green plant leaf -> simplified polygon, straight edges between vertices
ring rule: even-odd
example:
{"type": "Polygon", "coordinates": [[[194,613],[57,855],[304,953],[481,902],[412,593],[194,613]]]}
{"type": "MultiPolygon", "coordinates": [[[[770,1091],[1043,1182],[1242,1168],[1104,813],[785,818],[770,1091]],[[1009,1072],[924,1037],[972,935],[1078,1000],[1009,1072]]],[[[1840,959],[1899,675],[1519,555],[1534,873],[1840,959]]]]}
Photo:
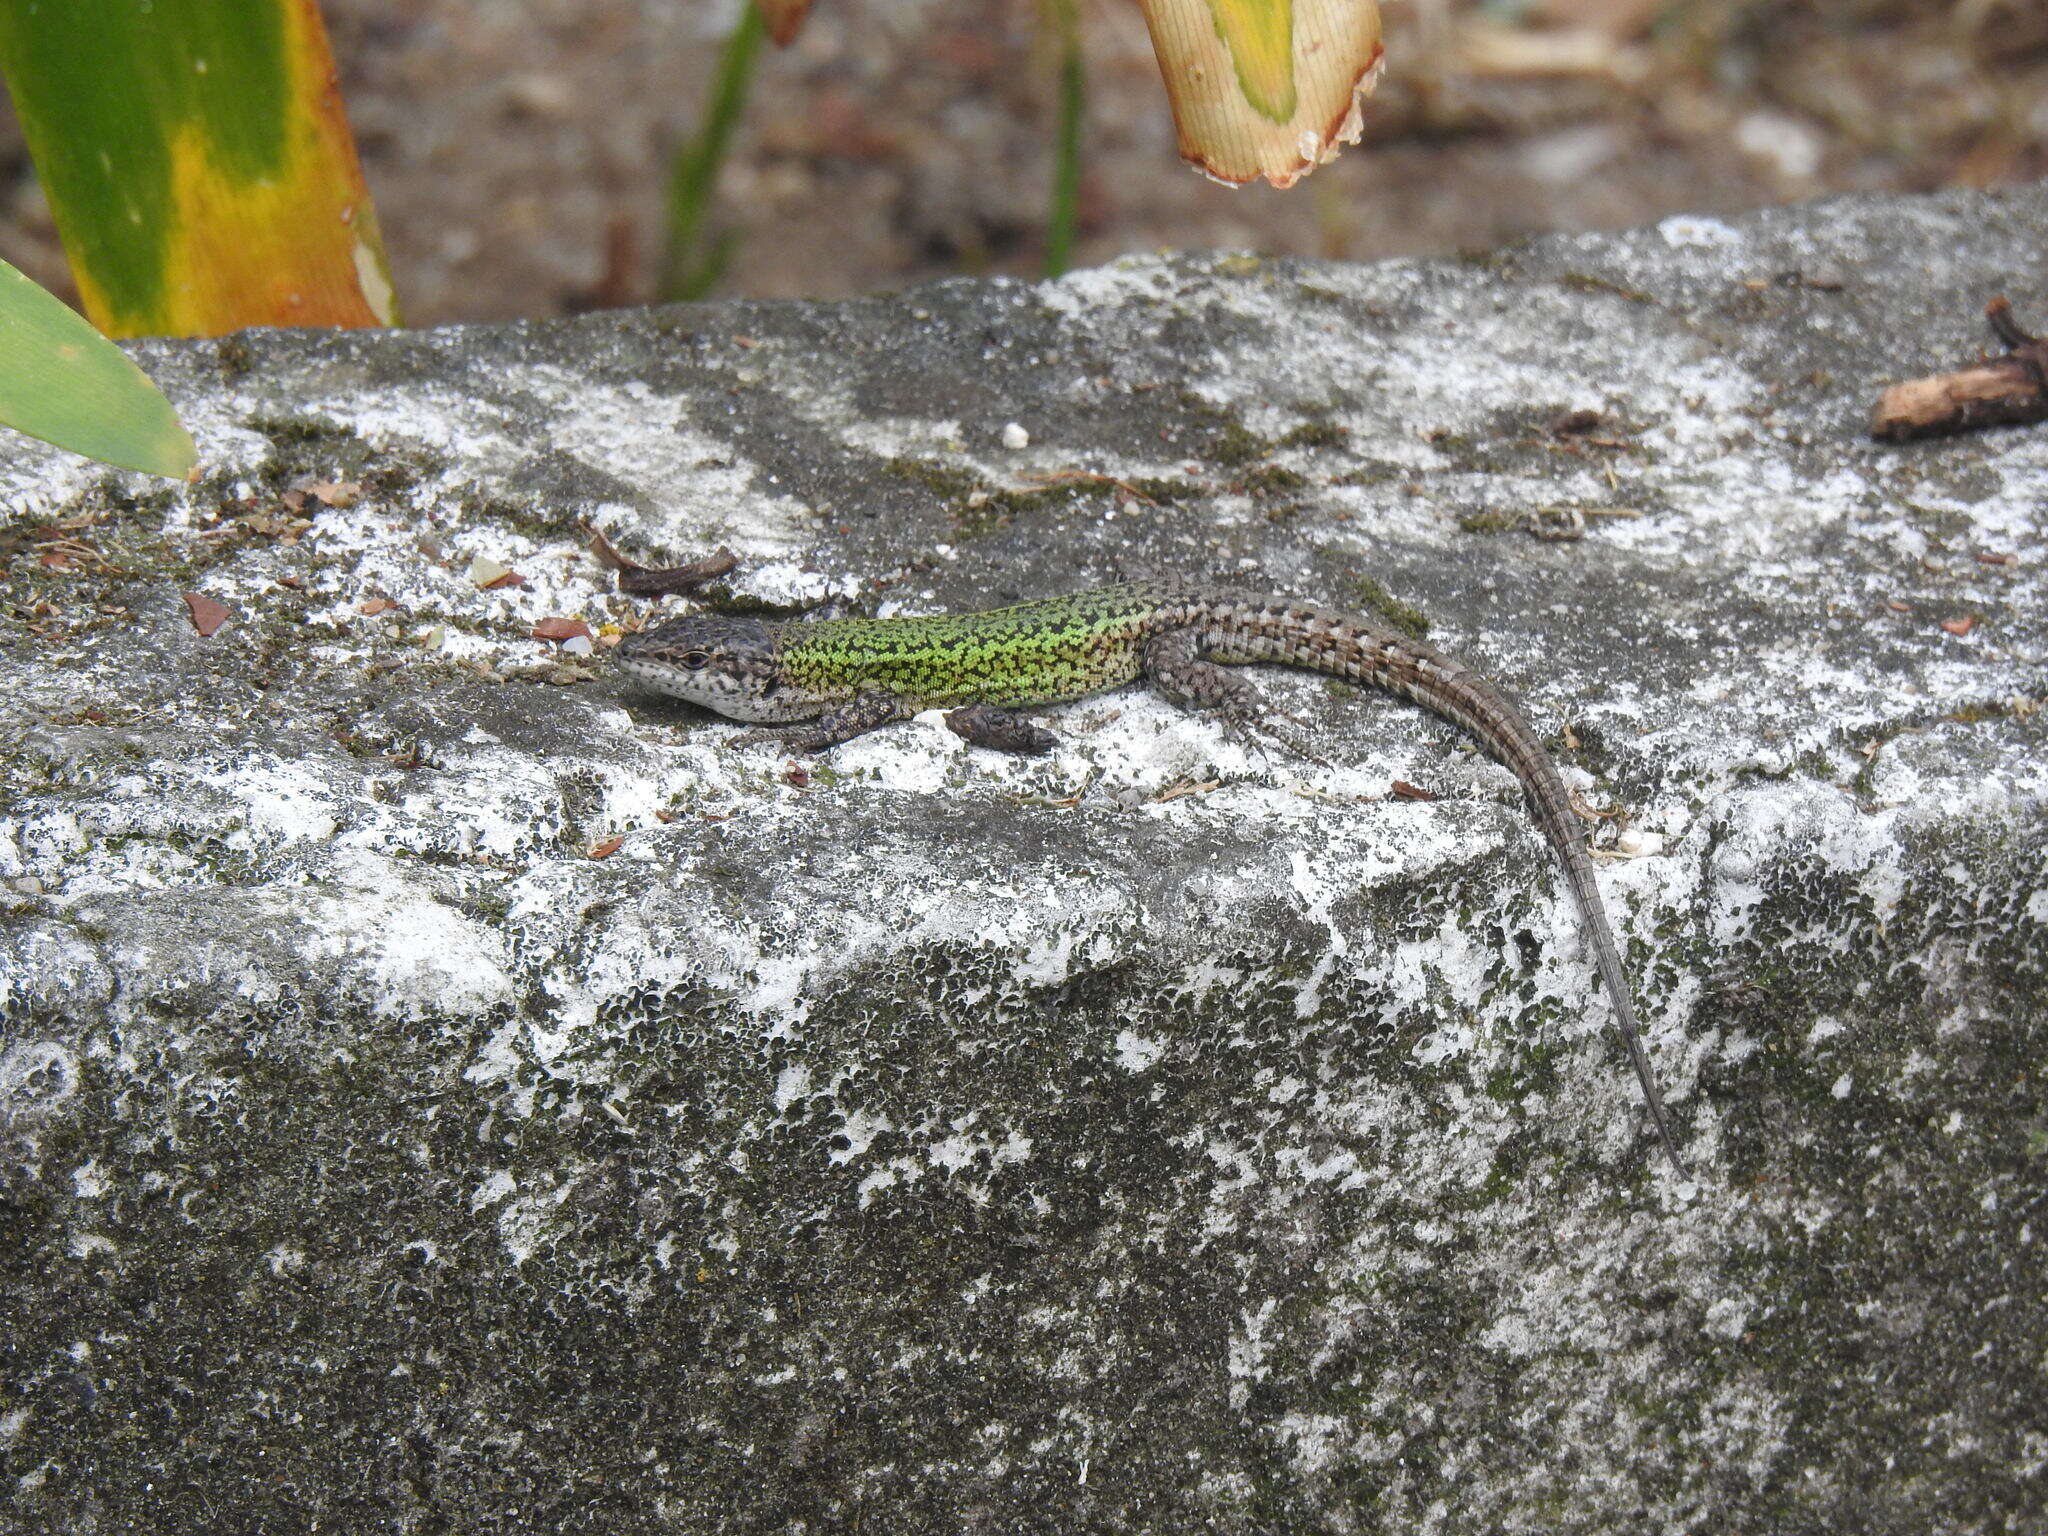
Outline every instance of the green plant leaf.
{"type": "Polygon", "coordinates": [[[729,231],[707,237],[706,230],[716,181],[747,98],[760,43],[770,21],[763,9],[745,5],[723,47],[699,130],[675,155],[670,172],[667,246],[658,288],[663,301],[692,301],[703,298],[724,274],[738,237],[729,231]]]}
{"type": "Polygon", "coordinates": [[[4,261],[0,261],[0,423],[68,450],[121,467],[182,479],[197,461],[196,447],[164,396],[134,362],[79,315],[4,261]]]}

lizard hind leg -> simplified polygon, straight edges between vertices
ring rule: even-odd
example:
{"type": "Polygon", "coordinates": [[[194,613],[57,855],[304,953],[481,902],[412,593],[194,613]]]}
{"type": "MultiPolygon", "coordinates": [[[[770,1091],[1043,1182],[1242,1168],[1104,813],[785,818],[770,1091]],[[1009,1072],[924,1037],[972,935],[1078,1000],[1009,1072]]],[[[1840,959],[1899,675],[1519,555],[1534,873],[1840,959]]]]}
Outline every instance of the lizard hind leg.
{"type": "Polygon", "coordinates": [[[1271,705],[1253,682],[1206,657],[1200,632],[1191,628],[1165,630],[1147,643],[1143,655],[1143,673],[1153,688],[1170,702],[1182,708],[1212,712],[1220,717],[1228,732],[1237,740],[1275,746],[1319,764],[1325,761],[1275,726],[1276,719],[1301,724],[1271,705]]]}

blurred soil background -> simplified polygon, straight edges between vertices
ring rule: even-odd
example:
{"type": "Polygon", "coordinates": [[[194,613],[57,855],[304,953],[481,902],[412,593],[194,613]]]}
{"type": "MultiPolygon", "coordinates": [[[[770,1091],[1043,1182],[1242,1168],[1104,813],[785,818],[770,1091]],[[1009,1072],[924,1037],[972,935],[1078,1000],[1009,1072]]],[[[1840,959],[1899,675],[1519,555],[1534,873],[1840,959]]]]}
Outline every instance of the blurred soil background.
{"type": "MultiPolygon", "coordinates": [[[[2048,2],[2027,0],[1392,0],[1384,8],[1389,65],[1367,109],[1367,139],[1287,193],[1211,185],[1183,166],[1141,14],[1129,0],[1080,0],[1089,85],[1077,265],[1170,245],[1354,258],[1487,247],[1533,232],[1627,226],[1680,210],[1719,213],[1839,191],[1994,185],[2048,175],[2048,2]]],[[[345,94],[409,324],[542,316],[653,299],[670,155],[695,129],[718,48],[736,13],[731,0],[323,0],[345,94]]],[[[766,49],[719,190],[716,222],[740,238],[719,295],[824,297],[892,289],[941,275],[1041,271],[1055,106],[1054,30],[1033,0],[819,0],[792,49],[766,49]]],[[[67,298],[74,290],[12,115],[0,104],[0,254],[67,298]]]]}

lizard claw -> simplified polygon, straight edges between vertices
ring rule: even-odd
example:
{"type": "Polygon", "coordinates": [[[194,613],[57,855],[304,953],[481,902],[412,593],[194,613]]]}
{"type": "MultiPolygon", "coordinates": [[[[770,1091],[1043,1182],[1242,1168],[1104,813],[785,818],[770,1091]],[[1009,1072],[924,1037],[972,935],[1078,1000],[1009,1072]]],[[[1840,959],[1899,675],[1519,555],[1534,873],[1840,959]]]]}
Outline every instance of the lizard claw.
{"type": "Polygon", "coordinates": [[[1278,749],[1326,768],[1332,766],[1328,761],[1311,750],[1301,740],[1274,725],[1274,719],[1283,720],[1296,727],[1304,727],[1304,722],[1293,716],[1277,710],[1269,710],[1266,716],[1230,715],[1225,718],[1226,731],[1235,739],[1246,745],[1278,749]]]}
{"type": "Polygon", "coordinates": [[[723,745],[729,750],[741,750],[757,746],[770,745],[787,752],[816,752],[831,743],[815,740],[815,732],[802,728],[760,728],[743,732],[728,739],[723,745]]]}

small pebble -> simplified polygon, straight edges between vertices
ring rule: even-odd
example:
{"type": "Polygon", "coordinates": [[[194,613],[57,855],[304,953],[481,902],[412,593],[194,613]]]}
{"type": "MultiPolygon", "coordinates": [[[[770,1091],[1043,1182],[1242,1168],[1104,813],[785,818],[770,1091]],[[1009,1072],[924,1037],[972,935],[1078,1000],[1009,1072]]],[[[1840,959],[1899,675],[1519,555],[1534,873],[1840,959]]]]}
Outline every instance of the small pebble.
{"type": "Polygon", "coordinates": [[[1029,446],[1031,436],[1022,425],[1013,421],[1005,425],[1001,433],[1003,445],[1010,450],[1021,450],[1029,446]]]}

